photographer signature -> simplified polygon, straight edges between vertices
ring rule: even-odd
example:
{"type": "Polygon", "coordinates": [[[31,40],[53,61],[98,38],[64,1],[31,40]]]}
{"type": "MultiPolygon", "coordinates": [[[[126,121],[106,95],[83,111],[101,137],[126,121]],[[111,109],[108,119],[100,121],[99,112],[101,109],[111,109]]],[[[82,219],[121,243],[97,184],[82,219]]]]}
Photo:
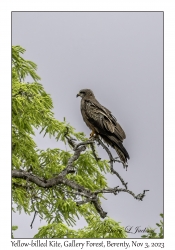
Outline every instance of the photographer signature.
{"type": "Polygon", "coordinates": [[[128,233],[136,234],[137,233],[146,233],[147,229],[148,228],[141,229],[141,226],[136,226],[135,228],[132,226],[129,225],[125,227],[125,231],[128,233]]]}

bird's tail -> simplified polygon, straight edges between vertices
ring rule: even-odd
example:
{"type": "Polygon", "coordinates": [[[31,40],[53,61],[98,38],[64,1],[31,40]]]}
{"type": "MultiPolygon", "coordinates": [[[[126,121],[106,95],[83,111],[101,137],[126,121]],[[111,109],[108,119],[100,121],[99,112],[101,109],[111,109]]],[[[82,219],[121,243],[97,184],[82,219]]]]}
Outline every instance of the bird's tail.
{"type": "Polygon", "coordinates": [[[128,165],[127,160],[128,158],[129,160],[129,156],[126,150],[125,149],[126,153],[124,154],[121,150],[121,149],[116,146],[114,146],[115,149],[118,155],[124,166],[124,167],[128,165]]]}
{"type": "Polygon", "coordinates": [[[128,161],[126,160],[130,158],[128,153],[126,149],[124,147],[121,141],[117,140],[118,139],[113,136],[109,136],[110,139],[113,145],[112,145],[113,147],[116,151],[121,161],[126,162],[128,161]]]}

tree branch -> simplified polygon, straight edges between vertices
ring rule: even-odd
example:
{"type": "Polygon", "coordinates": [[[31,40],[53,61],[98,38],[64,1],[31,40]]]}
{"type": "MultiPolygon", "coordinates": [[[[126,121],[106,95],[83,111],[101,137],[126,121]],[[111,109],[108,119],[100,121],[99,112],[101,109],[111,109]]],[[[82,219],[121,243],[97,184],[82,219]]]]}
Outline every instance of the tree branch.
{"type": "Polygon", "coordinates": [[[121,192],[126,192],[133,196],[135,199],[140,200],[142,201],[144,197],[146,192],[150,190],[143,190],[143,192],[138,194],[139,195],[136,195],[131,191],[127,189],[118,188],[120,187],[118,186],[114,188],[103,189],[98,191],[93,192],[96,194],[103,193],[114,193],[112,194],[116,195],[121,192]]]}
{"type": "MultiPolygon", "coordinates": [[[[143,193],[136,195],[131,191],[127,189],[127,185],[122,178],[113,168],[113,162],[116,161],[109,150],[100,139],[96,137],[87,141],[76,144],[74,139],[69,137],[65,135],[70,145],[73,147],[74,153],[68,161],[66,168],[62,171],[55,177],[48,179],[47,180],[41,177],[35,175],[30,172],[25,171],[21,170],[12,170],[12,178],[21,178],[31,182],[42,188],[51,188],[63,184],[75,190],[75,194],[85,197],[85,200],[75,202],[79,205],[89,202],[93,204],[99,214],[100,214],[101,218],[105,218],[107,214],[102,208],[99,201],[98,194],[103,193],[112,193],[116,195],[120,192],[126,192],[133,196],[136,200],[141,200],[145,197],[145,192],[150,190],[144,190],[143,193]],[[94,141],[95,139],[105,149],[109,156],[110,160],[111,172],[115,174],[119,178],[121,182],[125,187],[125,189],[119,188],[118,186],[114,188],[109,188],[95,191],[95,192],[89,190],[75,182],[66,178],[66,175],[70,173],[74,173],[75,171],[73,164],[79,157],[81,153],[86,150],[86,145],[90,144],[95,156],[94,141]]],[[[34,217],[31,226],[31,228],[37,212],[35,211],[34,217]]],[[[99,159],[97,156],[95,160],[99,159]]]]}
{"type": "Polygon", "coordinates": [[[93,155],[97,162],[102,159],[100,158],[99,158],[95,150],[94,144],[90,144],[90,146],[92,150],[93,155]]]}
{"type": "Polygon", "coordinates": [[[95,139],[98,143],[99,144],[100,144],[107,153],[109,157],[110,161],[109,160],[111,171],[111,172],[117,176],[121,182],[123,186],[127,189],[127,184],[129,183],[124,182],[123,178],[120,176],[118,172],[114,170],[113,165],[114,161],[115,162],[123,163],[115,158],[116,159],[114,159],[110,151],[107,146],[104,146],[106,145],[102,142],[103,141],[98,138],[100,137],[94,137],[94,141],[95,139]]]}

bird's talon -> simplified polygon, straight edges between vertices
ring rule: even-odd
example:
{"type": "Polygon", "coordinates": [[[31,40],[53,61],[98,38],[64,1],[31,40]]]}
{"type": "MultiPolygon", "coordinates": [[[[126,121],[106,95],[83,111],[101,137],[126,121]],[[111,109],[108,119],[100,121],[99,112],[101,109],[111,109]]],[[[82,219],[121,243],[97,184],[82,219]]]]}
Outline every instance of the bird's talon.
{"type": "Polygon", "coordinates": [[[90,138],[88,139],[93,139],[91,138],[96,136],[96,135],[94,131],[93,130],[90,134],[90,138]]]}

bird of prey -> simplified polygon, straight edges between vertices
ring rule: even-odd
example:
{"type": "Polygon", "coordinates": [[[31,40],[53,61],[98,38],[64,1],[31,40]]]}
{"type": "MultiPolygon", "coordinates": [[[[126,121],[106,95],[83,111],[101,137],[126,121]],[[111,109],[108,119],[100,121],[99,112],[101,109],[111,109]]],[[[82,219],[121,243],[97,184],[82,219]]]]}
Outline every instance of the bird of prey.
{"type": "Polygon", "coordinates": [[[123,141],[126,137],[125,133],[120,125],[110,111],[99,103],[96,99],[92,90],[88,89],[83,89],[76,95],[81,97],[81,111],[83,119],[86,124],[92,131],[90,135],[90,137],[97,136],[99,135],[106,143],[115,149],[118,155],[124,166],[127,166],[127,159],[129,159],[129,155],[123,145],[123,141]]]}

